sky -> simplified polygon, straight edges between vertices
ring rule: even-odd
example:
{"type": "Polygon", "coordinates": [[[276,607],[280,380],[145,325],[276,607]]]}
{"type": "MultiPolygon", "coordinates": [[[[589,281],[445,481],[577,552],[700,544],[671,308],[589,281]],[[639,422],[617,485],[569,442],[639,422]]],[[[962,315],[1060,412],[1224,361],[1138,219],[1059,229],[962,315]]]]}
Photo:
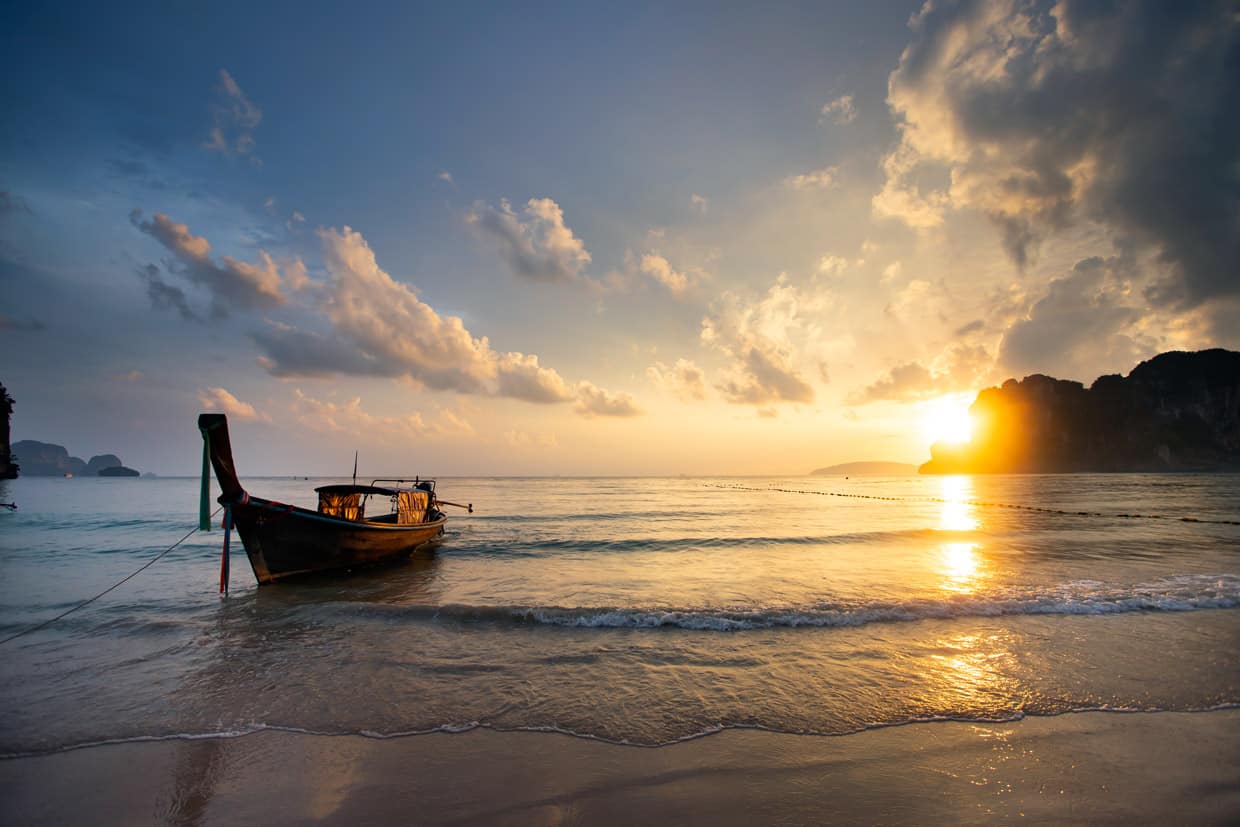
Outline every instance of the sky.
{"type": "Polygon", "coordinates": [[[197,412],[229,413],[240,473],[350,474],[355,449],[362,475],[641,475],[798,474],[848,460],[925,461],[945,422],[983,388],[1037,372],[1088,383],[1166,350],[1240,346],[1240,14],[1235,2],[933,2],[921,3],[416,3],[6,4],[0,14],[5,118],[0,119],[0,379],[16,400],[12,437],[64,444],[77,457],[114,452],[129,466],[166,475],[198,471],[197,412]]]}

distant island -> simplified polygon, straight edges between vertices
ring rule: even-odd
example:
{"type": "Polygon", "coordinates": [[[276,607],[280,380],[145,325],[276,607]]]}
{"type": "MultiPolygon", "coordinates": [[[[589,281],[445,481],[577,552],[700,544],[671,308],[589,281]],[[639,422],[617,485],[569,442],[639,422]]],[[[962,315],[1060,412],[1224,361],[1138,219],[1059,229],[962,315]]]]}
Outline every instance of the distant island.
{"type": "Polygon", "coordinates": [[[1167,352],[1139,364],[1125,377],[1117,374],[1098,377],[1087,390],[1082,383],[1035,375],[981,391],[970,409],[975,432],[970,442],[958,444],[938,442],[931,447],[932,458],[918,469],[924,474],[990,473],[1240,471],[1240,353],[1219,349],[1192,352],[1167,352]]]}
{"type": "Polygon", "coordinates": [[[70,455],[64,446],[32,440],[23,440],[12,445],[12,455],[20,461],[23,474],[27,476],[87,476],[136,477],[141,475],[134,469],[126,467],[118,456],[111,454],[93,456],[88,462],[70,455]]]}
{"type": "Polygon", "coordinates": [[[878,461],[864,461],[840,464],[817,469],[811,472],[811,476],[902,476],[916,474],[917,466],[905,463],[878,461]]]}

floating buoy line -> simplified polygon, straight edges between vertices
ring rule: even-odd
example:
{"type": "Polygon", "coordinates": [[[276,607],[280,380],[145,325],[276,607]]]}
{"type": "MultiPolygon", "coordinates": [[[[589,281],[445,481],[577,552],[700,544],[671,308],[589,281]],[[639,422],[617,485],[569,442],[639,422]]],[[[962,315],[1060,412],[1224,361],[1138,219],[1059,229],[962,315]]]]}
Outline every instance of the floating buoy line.
{"type": "Polygon", "coordinates": [[[943,504],[960,504],[978,507],[1007,509],[1067,516],[1079,516],[1084,517],[1165,521],[1224,525],[1240,525],[1240,520],[1234,520],[1149,514],[1078,511],[1026,505],[976,500],[963,500],[929,496],[884,496],[868,494],[769,487],[763,488],[738,485],[707,483],[707,487],[723,489],[759,492],[775,492],[897,502],[913,502],[943,504]]]}
{"type": "MultiPolygon", "coordinates": [[[[164,557],[183,543],[203,528],[195,527],[172,545],[145,563],[133,572],[97,594],[75,605],[69,609],[54,617],[9,636],[0,641],[0,647],[16,639],[40,630],[95,601],[122,585],[164,557]]],[[[211,514],[211,519],[223,510],[222,506],[211,514]]]]}

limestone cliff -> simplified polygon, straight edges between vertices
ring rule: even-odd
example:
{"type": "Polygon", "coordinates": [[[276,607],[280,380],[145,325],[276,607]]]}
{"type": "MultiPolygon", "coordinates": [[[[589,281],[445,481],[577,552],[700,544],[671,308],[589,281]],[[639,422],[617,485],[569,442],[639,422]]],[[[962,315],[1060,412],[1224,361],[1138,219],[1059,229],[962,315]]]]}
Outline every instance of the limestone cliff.
{"type": "Polygon", "coordinates": [[[1194,352],[1167,352],[1140,364],[1126,377],[1118,375],[1101,376],[1087,390],[1081,383],[1034,375],[982,391],[969,409],[974,421],[974,439],[963,445],[937,443],[931,448],[932,459],[920,467],[921,473],[999,473],[1240,470],[1240,353],[1217,349],[1194,352]]]}

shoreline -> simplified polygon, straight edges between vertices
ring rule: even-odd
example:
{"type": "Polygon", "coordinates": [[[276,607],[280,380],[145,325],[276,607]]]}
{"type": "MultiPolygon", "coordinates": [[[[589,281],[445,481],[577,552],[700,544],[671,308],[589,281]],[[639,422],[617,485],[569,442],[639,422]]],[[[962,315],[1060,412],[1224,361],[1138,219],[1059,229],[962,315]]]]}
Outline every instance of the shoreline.
{"type": "Polygon", "coordinates": [[[315,735],[269,730],[228,737],[178,738],[105,744],[0,761],[0,814],[6,823],[369,823],[399,821],[439,824],[623,824],[643,822],[732,824],[775,823],[1166,823],[1221,824],[1240,820],[1240,708],[1193,712],[1081,712],[998,723],[935,721],[879,727],[845,735],[799,735],[736,727],[659,747],[620,745],[560,732],[503,732],[484,728],[403,736],[315,735]]]}

